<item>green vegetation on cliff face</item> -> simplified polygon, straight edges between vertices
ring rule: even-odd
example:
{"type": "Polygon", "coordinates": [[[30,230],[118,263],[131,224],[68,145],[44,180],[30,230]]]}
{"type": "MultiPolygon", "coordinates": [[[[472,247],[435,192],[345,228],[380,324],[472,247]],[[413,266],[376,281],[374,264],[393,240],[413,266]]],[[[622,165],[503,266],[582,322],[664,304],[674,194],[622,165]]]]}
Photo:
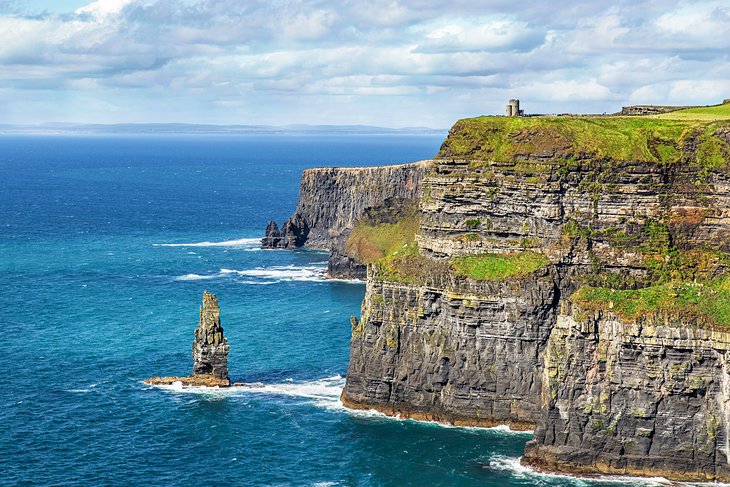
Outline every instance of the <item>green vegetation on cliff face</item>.
{"type": "Polygon", "coordinates": [[[448,272],[448,265],[444,263],[438,262],[421,255],[414,241],[398,249],[375,262],[376,279],[386,281],[412,285],[416,285],[424,283],[427,278],[437,276],[448,272]]]}
{"type": "Polygon", "coordinates": [[[702,324],[712,324],[723,327],[730,327],[730,276],[723,276],[702,283],[682,282],[674,281],[662,284],[634,290],[618,290],[586,286],[581,288],[572,295],[571,300],[582,307],[591,310],[600,309],[612,312],[621,318],[630,321],[660,313],[664,315],[684,317],[702,324]]]}
{"type": "Polygon", "coordinates": [[[555,170],[555,164],[560,168],[569,168],[580,160],[628,161],[667,164],[685,161],[704,167],[709,166],[714,167],[730,159],[730,148],[726,139],[722,139],[718,134],[730,126],[729,122],[716,122],[712,123],[688,120],[677,120],[642,117],[503,117],[485,116],[458,121],[453,127],[436,158],[470,160],[476,166],[493,162],[513,163],[520,160],[539,159],[547,165],[543,170],[555,170]]]}
{"type": "Polygon", "coordinates": [[[477,280],[501,280],[513,277],[523,277],[549,265],[549,259],[542,254],[534,252],[522,252],[511,254],[486,254],[458,257],[451,262],[456,275],[468,277],[477,280]]]}
{"type": "Polygon", "coordinates": [[[406,216],[393,223],[382,223],[374,225],[361,221],[356,224],[347,242],[345,249],[348,254],[353,256],[363,263],[370,264],[386,256],[395,253],[404,246],[414,241],[419,223],[417,212],[413,211],[406,216]]]}

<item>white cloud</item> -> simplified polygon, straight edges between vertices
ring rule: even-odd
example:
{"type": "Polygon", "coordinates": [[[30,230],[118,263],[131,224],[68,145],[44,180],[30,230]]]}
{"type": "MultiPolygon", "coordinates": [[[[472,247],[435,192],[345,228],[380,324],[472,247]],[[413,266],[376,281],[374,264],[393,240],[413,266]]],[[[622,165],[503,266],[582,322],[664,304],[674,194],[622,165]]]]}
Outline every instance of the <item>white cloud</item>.
{"type": "Polygon", "coordinates": [[[387,0],[327,2],[323,0],[180,0],[98,0],[74,11],[39,15],[23,12],[21,3],[0,4],[0,65],[0,90],[4,93],[0,122],[47,121],[76,108],[75,116],[94,121],[116,116],[121,120],[164,121],[164,117],[193,122],[285,123],[306,121],[314,123],[368,123],[420,125],[425,121],[445,128],[458,116],[482,112],[500,113],[506,97],[520,96],[528,110],[547,112],[582,111],[613,111],[627,103],[710,103],[730,96],[730,11],[724,0],[697,2],[642,0],[631,2],[565,0],[558,9],[546,2],[479,1],[387,0]]]}

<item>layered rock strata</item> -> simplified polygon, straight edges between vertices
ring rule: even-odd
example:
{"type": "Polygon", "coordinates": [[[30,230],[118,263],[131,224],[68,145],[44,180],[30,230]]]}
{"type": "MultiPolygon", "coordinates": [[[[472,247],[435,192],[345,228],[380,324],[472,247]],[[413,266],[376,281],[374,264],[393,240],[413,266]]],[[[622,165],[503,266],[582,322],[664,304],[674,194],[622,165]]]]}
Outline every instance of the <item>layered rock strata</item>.
{"type": "Polygon", "coordinates": [[[331,250],[329,274],[335,277],[346,277],[365,278],[365,265],[345,251],[345,243],[357,220],[361,218],[367,210],[381,207],[394,199],[417,201],[421,191],[421,184],[430,161],[422,161],[415,163],[378,167],[342,168],[319,168],[305,170],[302,176],[296,210],[281,228],[272,220],[268,225],[262,243],[262,248],[290,248],[307,247],[331,250]]]}
{"type": "Polygon", "coordinates": [[[362,409],[375,409],[388,414],[462,425],[489,426],[508,424],[516,429],[531,429],[538,418],[540,405],[540,383],[534,372],[540,368],[540,348],[548,338],[558,296],[553,277],[547,271],[524,278],[501,282],[485,282],[455,278],[447,274],[431,277],[431,282],[415,286],[376,280],[371,273],[360,320],[353,320],[349,369],[342,399],[345,406],[362,409]]]}
{"type": "Polygon", "coordinates": [[[567,315],[559,315],[546,347],[542,377],[541,417],[535,430],[534,440],[528,443],[524,459],[528,463],[546,470],[580,473],[662,476],[677,480],[729,480],[730,476],[728,433],[730,426],[730,378],[727,361],[730,356],[730,332],[696,329],[696,323],[682,322],[682,318],[651,317],[634,323],[627,323],[609,312],[589,313],[574,306],[567,315]]]}
{"type": "Polygon", "coordinates": [[[228,355],[230,348],[223,334],[220,318],[220,309],[216,295],[204,291],[202,305],[200,309],[200,318],[198,327],[195,331],[192,347],[192,356],[194,361],[193,370],[193,375],[211,375],[222,380],[228,380],[228,355]]]}
{"type": "Polygon", "coordinates": [[[523,461],[540,468],[580,473],[612,473],[660,476],[683,480],[729,480],[726,351],[728,340],[727,276],[730,265],[730,125],[722,124],[646,121],[637,126],[633,119],[501,119],[489,117],[456,123],[424,181],[421,197],[416,251],[404,249],[373,263],[368,269],[367,289],[360,320],[353,319],[350,362],[342,400],[347,407],[376,409],[389,414],[468,425],[509,424],[517,428],[536,428],[523,461]],[[540,254],[547,260],[538,270],[520,273],[519,257],[540,254]],[[586,290],[602,298],[586,304],[586,290]],[[472,267],[463,272],[464,258],[472,267]]]}
{"type": "Polygon", "coordinates": [[[193,386],[211,386],[226,387],[231,385],[228,373],[228,355],[230,348],[224,335],[220,320],[220,308],[215,294],[204,291],[200,313],[199,323],[194,333],[194,338],[192,346],[193,370],[191,375],[182,377],[176,376],[154,377],[144,381],[151,385],[165,385],[180,382],[184,385],[193,386]]]}

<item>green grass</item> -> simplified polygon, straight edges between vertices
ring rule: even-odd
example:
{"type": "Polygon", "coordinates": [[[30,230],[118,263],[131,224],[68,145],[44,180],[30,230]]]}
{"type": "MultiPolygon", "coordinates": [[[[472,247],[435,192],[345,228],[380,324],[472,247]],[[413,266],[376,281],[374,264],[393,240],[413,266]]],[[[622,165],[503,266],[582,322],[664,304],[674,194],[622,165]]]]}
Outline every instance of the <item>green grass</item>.
{"type": "Polygon", "coordinates": [[[477,167],[484,163],[524,161],[538,156],[542,162],[530,161],[524,171],[534,174],[552,172],[559,168],[569,168],[584,159],[645,162],[668,164],[681,162],[691,146],[690,140],[699,137],[702,142],[697,155],[688,154],[702,164],[707,160],[715,163],[720,160],[727,161],[730,150],[727,143],[716,135],[717,129],[730,123],[676,119],[660,119],[643,116],[629,117],[605,116],[565,117],[507,117],[485,116],[458,121],[452,128],[436,157],[470,160],[477,167]]]}
{"type": "Polygon", "coordinates": [[[421,284],[429,271],[430,260],[420,255],[417,245],[413,241],[411,243],[404,245],[375,262],[376,278],[380,280],[414,285],[421,284]]]}
{"type": "Polygon", "coordinates": [[[543,254],[532,252],[522,252],[511,254],[486,254],[458,257],[452,261],[452,266],[456,275],[468,277],[477,280],[502,280],[512,277],[523,277],[536,271],[548,265],[549,261],[543,254]]]}
{"type": "Polygon", "coordinates": [[[632,321],[643,316],[650,316],[661,313],[673,316],[682,316],[695,320],[698,324],[730,327],[730,276],[722,276],[703,283],[679,282],[675,281],[635,290],[622,290],[585,286],[576,291],[570,300],[584,308],[609,310],[624,320],[632,321]]]}
{"type": "Polygon", "coordinates": [[[668,120],[692,120],[707,121],[730,120],[730,103],[719,105],[707,107],[694,108],[676,111],[658,115],[652,115],[649,117],[654,118],[668,120]]]}
{"type": "Polygon", "coordinates": [[[370,225],[363,223],[356,224],[346,244],[345,250],[348,254],[364,263],[369,264],[397,251],[404,246],[413,242],[419,226],[419,219],[417,214],[411,214],[394,223],[384,223],[376,225],[370,225]]]}

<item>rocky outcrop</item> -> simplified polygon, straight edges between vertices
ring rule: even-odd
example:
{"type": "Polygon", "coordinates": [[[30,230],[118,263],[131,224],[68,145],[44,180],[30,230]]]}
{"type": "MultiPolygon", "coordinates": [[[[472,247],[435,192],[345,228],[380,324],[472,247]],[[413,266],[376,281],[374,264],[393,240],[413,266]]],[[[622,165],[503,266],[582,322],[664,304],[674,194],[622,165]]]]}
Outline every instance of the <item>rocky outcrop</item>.
{"type": "Polygon", "coordinates": [[[361,317],[352,321],[351,355],[342,401],[348,407],[374,409],[393,415],[472,425],[509,424],[517,428],[536,428],[523,461],[539,468],[580,473],[612,473],[660,476],[683,480],[730,480],[728,401],[730,378],[726,372],[729,317],[724,296],[728,296],[730,257],[730,131],[729,124],[665,122],[645,118],[639,128],[633,120],[618,117],[514,119],[489,117],[457,122],[426,176],[419,209],[420,227],[412,254],[399,257],[398,251],[369,266],[361,317]],[[514,265],[509,256],[543,255],[547,263],[526,273],[484,268],[489,265],[514,265]],[[477,258],[476,272],[465,276],[455,265],[467,258],[477,258]],[[504,259],[478,259],[496,255],[504,259]]]}
{"type": "Polygon", "coordinates": [[[692,108],[698,108],[698,106],[667,106],[645,105],[636,105],[634,106],[628,106],[622,107],[620,114],[626,116],[648,115],[652,115],[665,113],[692,108]]]}
{"type": "Polygon", "coordinates": [[[220,308],[215,294],[204,291],[200,313],[200,318],[198,326],[195,331],[192,347],[192,355],[194,363],[192,374],[184,377],[174,376],[155,377],[145,380],[145,383],[152,385],[167,385],[179,382],[187,386],[193,386],[226,387],[231,385],[228,373],[228,355],[230,348],[226,339],[223,335],[223,329],[220,323],[220,308]]]}
{"type": "Polygon", "coordinates": [[[220,309],[216,295],[204,291],[198,327],[195,331],[192,347],[192,356],[194,361],[193,370],[193,375],[211,375],[222,380],[228,380],[228,355],[230,347],[223,335],[223,329],[220,322],[220,309]]]}
{"type": "Polygon", "coordinates": [[[269,222],[262,243],[262,248],[295,248],[303,246],[330,250],[332,253],[328,273],[333,277],[362,278],[365,274],[365,265],[343,251],[346,240],[355,224],[368,209],[381,207],[389,199],[417,200],[420,195],[422,181],[430,161],[423,161],[414,163],[390,166],[350,168],[319,168],[305,170],[302,176],[296,210],[281,228],[273,221],[269,222]]]}

